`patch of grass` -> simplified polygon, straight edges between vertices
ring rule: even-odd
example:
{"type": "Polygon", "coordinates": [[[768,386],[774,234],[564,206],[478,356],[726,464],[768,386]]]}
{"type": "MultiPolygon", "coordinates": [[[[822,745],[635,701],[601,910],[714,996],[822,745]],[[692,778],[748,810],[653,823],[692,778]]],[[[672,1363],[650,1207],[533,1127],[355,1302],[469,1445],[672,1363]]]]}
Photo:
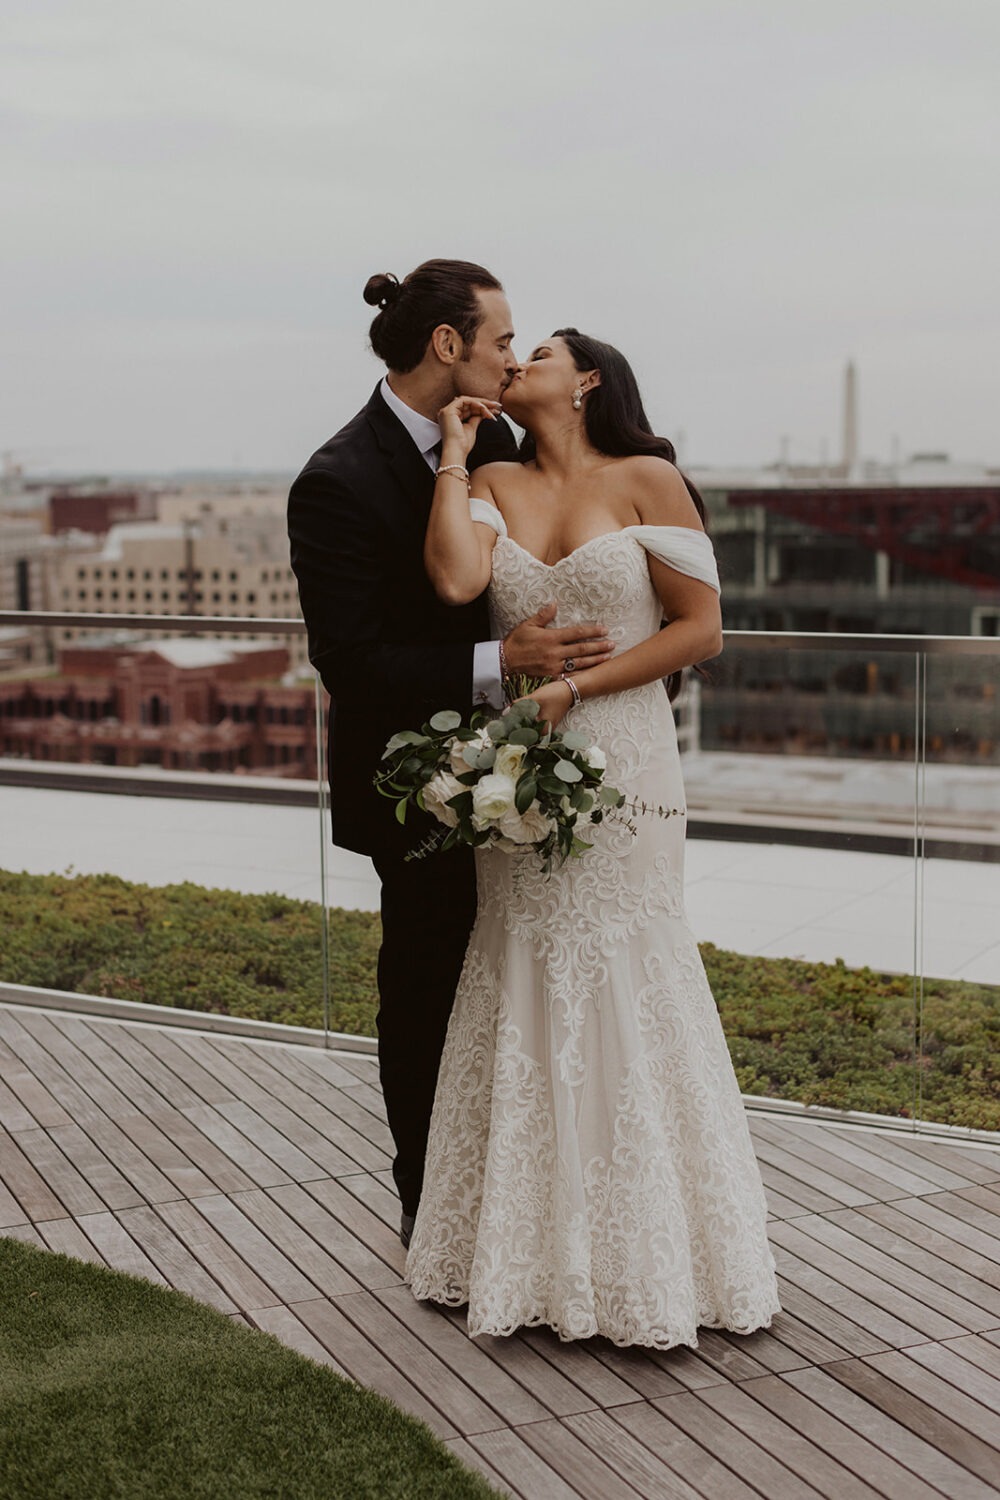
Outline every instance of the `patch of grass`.
{"type": "MultiPolygon", "coordinates": [[[[154,888],[107,876],[34,876],[0,872],[0,980],[317,1027],[322,1025],[321,911],[317,905],[274,895],[254,896],[205,889],[191,884],[154,888]]],[[[914,1113],[916,1038],[911,980],[843,965],[748,957],[703,944],[702,951],[743,1092],[909,1117],[914,1113]]],[[[919,1060],[923,1117],[946,1123],[1000,1131],[1000,987],[949,981],[924,981],[924,1027],[919,1060]]],[[[330,914],[331,1024],[335,1030],[374,1036],[377,1004],[375,966],[381,931],[377,914],[336,910],[330,914]]]]}
{"type": "Polygon", "coordinates": [[[482,1478],[465,1469],[428,1429],[381,1398],[189,1298],[149,1283],[0,1238],[0,1494],[9,1500],[293,1500],[489,1500],[497,1494],[482,1478]]]}

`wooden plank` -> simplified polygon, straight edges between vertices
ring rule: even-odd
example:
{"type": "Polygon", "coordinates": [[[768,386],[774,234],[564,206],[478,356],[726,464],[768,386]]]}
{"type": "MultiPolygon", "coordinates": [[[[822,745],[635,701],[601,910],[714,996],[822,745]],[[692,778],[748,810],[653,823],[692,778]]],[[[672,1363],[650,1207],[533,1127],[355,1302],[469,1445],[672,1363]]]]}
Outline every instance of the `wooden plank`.
{"type": "Polygon", "coordinates": [[[980,1292],[985,1287],[1000,1289],[1000,1266],[904,1210],[906,1204],[917,1200],[904,1200],[890,1205],[871,1205],[859,1211],[864,1217],[878,1225],[882,1233],[896,1244],[895,1255],[904,1260],[911,1253],[933,1255],[938,1266],[946,1266],[970,1279],[980,1292]]]}
{"type": "Polygon", "coordinates": [[[469,1468],[479,1473],[502,1496],[513,1497],[514,1493],[499,1474],[493,1468],[482,1455],[477,1452],[465,1438],[458,1437],[445,1440],[445,1444],[459,1461],[469,1468]]]}
{"type": "MultiPolygon", "coordinates": [[[[815,1203],[814,1211],[822,1212],[829,1208],[841,1206],[856,1206],[864,1202],[879,1201],[880,1195],[864,1191],[826,1170],[805,1160],[785,1147],[776,1145],[765,1138],[755,1139],[753,1147],[762,1171],[770,1179],[773,1171],[781,1174],[776,1183],[786,1195],[801,1203],[805,1207],[815,1203]]],[[[817,1150],[815,1154],[825,1160],[825,1154],[817,1150]]]]}
{"type": "MultiPolygon", "coordinates": [[[[593,1409],[595,1403],[584,1391],[525,1343],[521,1334],[516,1333],[509,1337],[481,1336],[475,1340],[476,1346],[520,1384],[552,1414],[561,1416],[593,1409]]],[[[452,1323],[464,1337],[468,1337],[465,1311],[457,1308],[442,1308],[439,1312],[452,1323]]]]}
{"type": "Polygon", "coordinates": [[[563,1424],[590,1447],[595,1455],[602,1460],[644,1500],[700,1500],[698,1491],[638,1439],[625,1424],[615,1420],[615,1415],[601,1411],[595,1411],[564,1418],[563,1424]]]}
{"type": "Polygon", "coordinates": [[[166,1278],[111,1212],[100,1212],[79,1217],[77,1222],[110,1268],[166,1286],[166,1278]]]}
{"type": "MultiPolygon", "coordinates": [[[[922,1435],[919,1426],[913,1427],[864,1393],[857,1393],[852,1385],[834,1378],[834,1373],[850,1366],[864,1368],[859,1361],[846,1361],[820,1369],[791,1372],[780,1378],[894,1459],[951,1500],[996,1500],[996,1491],[978,1479],[922,1435]]],[[[904,1500],[909,1491],[903,1489],[899,1500],[904,1500]]],[[[873,1381],[876,1372],[866,1371],[873,1381]]]]}
{"type": "Polygon", "coordinates": [[[806,1234],[801,1226],[804,1221],[796,1221],[795,1226],[787,1222],[774,1226],[772,1241],[780,1252],[779,1267],[782,1276],[829,1300],[841,1311],[878,1335],[893,1347],[919,1342],[924,1338],[947,1338],[964,1331],[962,1326],[928,1309],[845,1259],[806,1234]]]}
{"type": "MultiPolygon", "coordinates": [[[[454,1427],[420,1389],[402,1374],[395,1364],[365,1336],[364,1332],[342,1310],[343,1299],[319,1299],[298,1304],[295,1309],[296,1315],[332,1355],[344,1371],[361,1384],[380,1393],[395,1404],[427,1423],[440,1438],[451,1438],[459,1435],[454,1427]]],[[[414,1375],[424,1384],[422,1368],[418,1367],[414,1375]]]]}
{"type": "Polygon", "coordinates": [[[662,1410],[647,1403],[618,1407],[610,1414],[612,1420],[624,1427],[704,1500],[759,1500],[760,1492],[747,1484],[732,1470],[721,1463],[712,1451],[703,1447],[669,1419],[662,1410]]]}
{"type": "Polygon", "coordinates": [[[729,1386],[711,1388],[700,1393],[700,1397],[725,1423],[737,1428],[747,1438],[768,1454],[780,1455],[780,1462],[829,1500],[870,1500],[870,1488],[854,1471],[814,1442],[811,1434],[790,1423],[753,1398],[751,1393],[758,1382],[752,1381],[741,1387],[729,1386]]]}
{"type": "Polygon", "coordinates": [[[71,1217],[98,1212],[108,1206],[83,1177],[45,1130],[36,1129],[18,1134],[17,1144],[32,1163],[39,1175],[59,1198],[71,1217]]]}
{"type": "Polygon", "coordinates": [[[43,1250],[47,1248],[36,1227],[28,1223],[21,1223],[0,1228],[0,1238],[14,1239],[43,1250]]]}
{"type": "Polygon", "coordinates": [[[634,1390],[636,1394],[647,1399],[662,1395],[672,1394],[685,1388],[662,1364],[651,1358],[648,1350],[640,1348],[620,1348],[600,1337],[587,1342],[592,1355],[634,1390]]]}
{"type": "Polygon", "coordinates": [[[155,1212],[228,1295],[236,1307],[245,1312],[276,1304],[280,1300],[273,1291],[211,1225],[198,1213],[193,1203],[175,1202],[158,1205],[155,1212]]]}
{"type": "MultiPolygon", "coordinates": [[[[851,1351],[827,1336],[793,1313],[783,1298],[782,1310],[773,1321],[769,1332],[771,1338],[788,1349],[796,1360],[795,1364],[789,1363],[785,1368],[795,1368],[824,1363],[832,1359],[842,1358],[851,1351]]],[[[783,1373],[775,1364],[774,1373],[783,1373]]]]}
{"type": "Polygon", "coordinates": [[[280,1207],[273,1197],[260,1189],[234,1195],[231,1201],[280,1252],[310,1280],[322,1295],[337,1296],[363,1290],[363,1286],[342,1267],[312,1235],[280,1207]]]}
{"type": "Polygon", "coordinates": [[[467,1441],[501,1477],[505,1485],[521,1500],[579,1500],[579,1493],[526,1442],[519,1431],[501,1430],[472,1436],[467,1441]]]}
{"type": "Polygon", "coordinates": [[[573,1492],[584,1500],[636,1500],[637,1492],[630,1483],[596,1455],[591,1447],[566,1425],[574,1418],[561,1420],[551,1419],[544,1422],[523,1425],[517,1429],[518,1435],[547,1463],[554,1467],[573,1492]]]}
{"type": "MultiPolygon", "coordinates": [[[[931,1190],[959,1188],[981,1179],[969,1174],[964,1163],[950,1146],[938,1150],[934,1143],[925,1140],[918,1136],[900,1136],[876,1130],[857,1131],[867,1151],[895,1166],[914,1171],[923,1179],[934,1185],[931,1190]]],[[[922,1196],[924,1190],[913,1196],[922,1196]]]]}
{"type": "Polygon", "coordinates": [[[456,1432],[464,1435],[496,1429],[506,1425],[503,1419],[469,1383],[434,1352],[428,1344],[419,1338],[381,1301],[372,1294],[362,1292],[336,1299],[336,1308],[402,1372],[419,1372],[421,1389],[456,1432]]]}
{"type": "Polygon", "coordinates": [[[354,1178],[346,1177],[303,1184],[307,1192],[351,1231],[352,1235],[376,1255],[395,1272],[397,1282],[402,1282],[405,1272],[405,1252],[399,1239],[398,1230],[382,1221],[348,1190],[345,1184],[353,1182],[354,1178]]]}
{"type": "MultiPolygon", "coordinates": [[[[243,1043],[239,1050],[214,1048],[221,1055],[231,1054],[232,1070],[259,1085],[261,1095],[271,1101],[266,1110],[262,1104],[255,1105],[275,1123],[280,1119],[289,1138],[309,1149],[292,1131],[288,1113],[297,1116],[307,1131],[306,1140],[317,1135],[337,1147],[352,1164],[350,1170],[374,1170],[390,1163],[393,1149],[387,1127],[357,1108],[337,1090],[321,1084],[315,1091],[323,1095],[323,1103],[273,1064],[272,1058],[243,1043]],[[355,1123],[347,1123],[346,1114],[354,1115],[355,1123]],[[359,1115],[366,1134],[357,1127],[359,1115]]],[[[300,1071],[310,1082],[314,1078],[304,1067],[300,1071]]],[[[245,1102],[254,1103],[253,1099],[241,1095],[245,1102]]]]}
{"type": "Polygon", "coordinates": [[[904,1195],[916,1195],[934,1190],[934,1183],[902,1168],[891,1169],[885,1161],[873,1156],[849,1138],[847,1132],[841,1132],[834,1138],[829,1130],[821,1132],[790,1129],[781,1122],[763,1119],[758,1122],[758,1135],[802,1162],[812,1178],[812,1172],[877,1201],[904,1195]]]}
{"type": "Polygon", "coordinates": [[[294,1265],[242,1211],[234,1200],[219,1195],[197,1199],[193,1206],[221,1237],[251,1265],[263,1281],[274,1291],[278,1300],[286,1303],[312,1300],[321,1290],[294,1265]]]}
{"type": "Polygon", "coordinates": [[[176,1234],[151,1207],[141,1207],[120,1212],[117,1216],[124,1229],[158,1269],[171,1287],[186,1293],[226,1314],[237,1311],[233,1300],[205,1269],[176,1234]]]}
{"type": "MultiPolygon", "coordinates": [[[[59,1102],[38,1079],[31,1070],[6,1041],[0,1040],[0,1074],[9,1090],[30,1117],[32,1124],[45,1128],[55,1125],[70,1123],[70,1116],[59,1102]]],[[[0,1007],[0,1016],[9,1015],[9,1008],[0,1007]]],[[[0,1123],[6,1128],[11,1128],[6,1120],[0,1119],[0,1123]]]]}
{"type": "Polygon", "coordinates": [[[400,1223],[401,1209],[394,1182],[389,1185],[379,1176],[369,1173],[358,1173],[343,1176],[340,1180],[344,1188],[397,1235],[400,1223]]]}
{"type": "Polygon", "coordinates": [[[149,1106],[154,1112],[164,1100],[178,1109],[203,1102],[200,1096],[191,1089],[178,1074],[169,1068],[157,1055],[156,1042],[161,1032],[154,1027],[116,1022],[90,1022],[91,1028],[97,1032],[107,1047],[111,1049],[152,1087],[160,1097],[149,1106]]]}
{"type": "Polygon", "coordinates": [[[914,1139],[914,1147],[925,1160],[941,1163],[969,1178],[974,1182],[986,1182],[1000,1180],[1000,1151],[973,1145],[963,1145],[958,1142],[933,1141],[925,1137],[914,1139]]]}
{"type": "Polygon", "coordinates": [[[178,1102],[182,1092],[171,1087],[163,1095],[174,1107],[185,1110],[196,1106],[188,1097],[194,1095],[194,1101],[212,1105],[230,1101],[237,1097],[234,1092],[218,1079],[210,1069],[201,1065],[182,1044],[183,1034],[180,1030],[168,1032],[154,1027],[143,1027],[133,1029],[134,1039],[156,1058],[168,1075],[173,1075],[184,1085],[183,1096],[186,1101],[183,1105],[178,1102]]]}
{"type": "Polygon", "coordinates": [[[38,1226],[38,1230],[47,1248],[57,1253],[61,1253],[76,1259],[103,1266],[106,1261],[94,1244],[84,1233],[74,1219],[46,1220],[38,1226]]]}
{"type": "Polygon", "coordinates": [[[819,1493],[773,1455],[767,1452],[730,1422],[722,1420],[705,1399],[706,1391],[660,1398],[652,1404],[704,1449],[712,1454],[736,1475],[765,1496],[783,1500],[814,1500],[819,1493]]]}
{"type": "Polygon", "coordinates": [[[23,1154],[13,1138],[0,1127],[0,1179],[10,1194],[17,1200],[24,1212],[22,1216],[33,1222],[66,1217],[66,1209],[27,1156],[23,1154]]]}
{"type": "Polygon", "coordinates": [[[518,1335],[523,1342],[575,1384],[589,1397],[591,1406],[609,1407],[634,1401],[637,1395],[634,1389],[593,1355],[587,1342],[564,1343],[550,1328],[537,1327],[521,1330],[518,1335]]]}
{"type": "Polygon", "coordinates": [[[143,1202],[142,1196],[98,1147],[90,1136],[76,1125],[52,1128],[47,1133],[101,1201],[112,1210],[135,1206],[143,1202]]]}
{"type": "MultiPolygon", "coordinates": [[[[765,1350],[768,1337],[766,1332],[745,1336],[726,1334],[720,1330],[701,1328],[698,1333],[698,1346],[694,1356],[731,1382],[738,1382],[768,1373],[768,1365],[759,1357],[765,1350]]],[[[803,1361],[794,1359],[790,1365],[782,1362],[782,1367],[798,1367],[803,1361]]],[[[787,1361],[789,1352],[778,1347],[780,1360],[782,1351],[787,1361]]]]}
{"type": "MultiPolygon", "coordinates": [[[[26,1006],[18,1019],[19,1028],[53,1061],[86,1097],[89,1106],[73,1105],[72,1114],[77,1123],[83,1123],[84,1114],[95,1109],[119,1120],[127,1114],[142,1113],[129,1097],[111,1083],[105,1076],[64,1034],[51,1018],[26,1006]]],[[[38,1072],[37,1054],[30,1060],[23,1048],[12,1042],[15,1049],[38,1072]]]]}
{"type": "MultiPolygon", "coordinates": [[[[46,1128],[51,1124],[81,1123],[88,1115],[101,1114],[101,1110],[65,1069],[12,1017],[11,1013],[0,1008],[0,1026],[7,1046],[24,1070],[23,1076],[34,1078],[38,1091],[45,1097],[31,1102],[31,1111],[40,1127],[46,1128]],[[46,1108],[45,1100],[51,1101],[46,1108]]],[[[21,1088],[19,1076],[5,1073],[12,1088],[21,1088]]]]}
{"type": "MultiPolygon", "coordinates": [[[[949,1258],[944,1258],[930,1247],[928,1231],[920,1229],[903,1215],[895,1221],[906,1228],[907,1233],[893,1232],[867,1213],[845,1210],[829,1216],[830,1222],[854,1234],[871,1246],[896,1261],[901,1269],[897,1274],[907,1275],[913,1272],[978,1308],[990,1312],[995,1316],[1000,1315],[1000,1267],[993,1266],[995,1284],[991,1284],[967,1272],[949,1258]]],[[[954,1242],[941,1240],[939,1244],[957,1249],[954,1242]]]]}
{"type": "Polygon", "coordinates": [[[351,1378],[329,1351],[313,1335],[297,1315],[295,1306],[276,1305],[272,1307],[254,1309],[247,1314],[250,1323],[261,1331],[271,1334],[287,1347],[306,1357],[326,1366],[343,1379],[351,1378]]]}
{"type": "Polygon", "coordinates": [[[984,1232],[962,1215],[960,1205],[946,1209],[938,1199],[925,1198],[898,1200],[894,1206],[901,1212],[929,1228],[986,1258],[995,1265],[1000,1265],[1000,1246],[994,1236],[984,1232]]]}
{"type": "Polygon", "coordinates": [[[939,1346],[950,1350],[996,1379],[1000,1379],[1000,1348],[988,1340],[995,1335],[995,1331],[991,1331],[984,1337],[971,1334],[939,1346]]]}
{"type": "Polygon", "coordinates": [[[940,1492],[932,1488],[854,1428],[829,1413],[787,1382],[775,1377],[766,1377],[746,1384],[743,1388],[747,1394],[808,1439],[871,1488],[862,1492],[867,1495],[873,1492],[893,1500],[939,1500],[940,1492]]]}
{"type": "Polygon", "coordinates": [[[400,1323],[479,1395],[507,1426],[515,1426],[521,1423],[547,1419],[551,1414],[548,1409],[490,1357],[488,1353],[464,1333],[433,1304],[417,1302],[409,1288],[401,1285],[380,1290],[375,1296],[400,1323]]]}
{"type": "Polygon", "coordinates": [[[268,1194],[294,1222],[302,1228],[361,1287],[371,1289],[401,1284],[402,1246],[398,1266],[390,1265],[353,1232],[351,1218],[343,1216],[343,1205],[338,1205],[338,1214],[331,1212],[300,1186],[292,1184],[269,1190],[268,1194]]]}
{"type": "Polygon", "coordinates": [[[297,1181],[304,1177],[333,1176],[358,1172],[358,1164],[336,1145],[275,1100],[269,1100],[267,1116],[243,1101],[216,1106],[221,1114],[245,1134],[253,1139],[297,1181]],[[297,1172],[290,1170],[297,1162],[297,1172]]]}
{"type": "MultiPolygon", "coordinates": [[[[975,1361],[969,1362],[962,1358],[961,1339],[949,1345],[931,1344],[918,1346],[906,1352],[906,1356],[941,1378],[948,1381],[960,1391],[988,1408],[996,1416],[1000,1416],[1000,1377],[991,1374],[975,1361]]],[[[994,1436],[986,1439],[996,1445],[1000,1444],[1000,1421],[991,1424],[994,1436]]]]}
{"type": "Polygon", "coordinates": [[[165,1101],[175,1103],[176,1088],[164,1094],[149,1081],[148,1068],[136,1069],[122,1054],[109,1044],[107,1038],[114,1030],[105,1023],[89,1024],[77,1017],[64,1013],[53,1026],[65,1043],[70,1044],[78,1057],[84,1058],[137,1110],[143,1113],[154,1111],[165,1101]]]}
{"type": "MultiPolygon", "coordinates": [[[[859,1217],[862,1234],[855,1233],[833,1215],[823,1219],[814,1217],[803,1219],[797,1227],[826,1248],[883,1283],[905,1293],[909,1302],[915,1301],[968,1331],[977,1331],[995,1321],[978,1304],[940,1285],[936,1279],[900,1262],[864,1238],[862,1233],[869,1222],[859,1217]]],[[[946,1337],[955,1335],[937,1332],[932,1337],[946,1337]]]]}
{"type": "MultiPolygon", "coordinates": [[[[108,1119],[89,1118],[81,1131],[83,1138],[109,1163],[134,1194],[136,1202],[171,1200],[183,1195],[185,1188],[191,1191],[215,1191],[215,1186],[188,1167],[181,1184],[177,1184],[169,1179],[115,1122],[108,1119]]],[[[50,1134],[61,1144],[67,1155],[73,1156],[72,1141],[62,1132],[80,1128],[73,1126],[50,1128],[50,1134]]],[[[149,1137],[155,1129],[140,1117],[131,1117],[128,1128],[149,1137]]],[[[161,1137],[171,1160],[184,1161],[173,1145],[161,1137]]],[[[112,1208],[129,1206],[106,1199],[112,1208]]],[[[81,1142],[80,1152],[85,1150],[81,1142]]]]}
{"type": "MultiPolygon", "coordinates": [[[[268,1187],[281,1185],[294,1179],[294,1174],[287,1172],[275,1162],[271,1156],[259,1148],[240,1131],[223,1117],[214,1106],[205,1104],[179,1112],[198,1130],[202,1136],[213,1144],[228,1162],[236,1165],[252,1181],[246,1186],[268,1187]]],[[[304,1164],[308,1175],[312,1166],[300,1157],[296,1159],[304,1164]]]]}
{"type": "Polygon", "coordinates": [[[39,1124],[3,1080],[5,1071],[0,1060],[0,1125],[10,1133],[39,1128],[39,1124]]]}
{"type": "Polygon", "coordinates": [[[0,1180],[0,1226],[10,1226],[28,1222],[28,1215],[14,1196],[0,1180]]]}
{"type": "MultiPolygon", "coordinates": [[[[890,1352],[870,1357],[863,1362],[936,1412],[938,1416],[948,1418],[967,1436],[971,1434],[995,1450],[992,1468],[993,1477],[1000,1479],[1000,1410],[995,1403],[995,1390],[988,1406],[967,1391],[973,1377],[971,1372],[965,1389],[956,1388],[950,1375],[940,1374],[936,1366],[940,1362],[947,1362],[947,1355],[933,1353],[923,1359],[911,1358],[909,1352],[890,1352]]],[[[981,1383],[988,1381],[988,1377],[980,1376],[981,1383]]]]}
{"type": "Polygon", "coordinates": [[[775,1185],[762,1177],[769,1218],[794,1218],[805,1212],[813,1211],[804,1208],[778,1191],[775,1185]]]}
{"type": "Polygon", "coordinates": [[[994,1196],[990,1193],[984,1205],[982,1187],[974,1187],[955,1192],[938,1194],[926,1201],[960,1219],[963,1224],[976,1228],[985,1239],[992,1242],[992,1258],[1000,1260],[1000,1214],[997,1210],[994,1196]]]}
{"type": "Polygon", "coordinates": [[[779,1194],[785,1203],[793,1205],[795,1211],[779,1217],[794,1217],[805,1212],[822,1212],[842,1205],[839,1201],[809,1184],[780,1169],[777,1165],[758,1154],[758,1162],[766,1195],[773,1190],[779,1194]]]}
{"type": "MultiPolygon", "coordinates": [[[[875,1406],[949,1459],[954,1466],[988,1485],[992,1485],[998,1473],[997,1452],[926,1402],[915,1398],[912,1393],[864,1361],[846,1361],[826,1367],[831,1377],[858,1395],[870,1406],[875,1406]]],[[[945,1491],[949,1498],[960,1493],[953,1479],[952,1488],[945,1491]]],[[[920,1470],[933,1484],[937,1481],[927,1469],[920,1470]]],[[[890,1356],[872,1356],[881,1360],[890,1356]]]]}
{"type": "Polygon", "coordinates": [[[204,1192],[234,1192],[254,1187],[254,1181],[212,1140],[181,1112],[165,1107],[153,1118],[137,1118],[119,1122],[128,1136],[145,1150],[170,1180],[192,1197],[204,1192]]]}

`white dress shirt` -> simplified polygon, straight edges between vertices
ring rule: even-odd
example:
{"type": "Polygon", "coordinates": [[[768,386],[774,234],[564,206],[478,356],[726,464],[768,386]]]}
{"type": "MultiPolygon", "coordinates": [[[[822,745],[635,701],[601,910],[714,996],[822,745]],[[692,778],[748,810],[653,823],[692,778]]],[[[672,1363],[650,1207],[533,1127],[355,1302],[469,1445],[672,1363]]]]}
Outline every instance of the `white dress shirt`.
{"type": "MultiPolygon", "coordinates": [[[[434,450],[441,441],[441,431],[438,423],[406,405],[390,387],[387,376],[382,378],[380,393],[389,408],[402,424],[432,471],[437,470],[438,458],[434,450]]],[[[499,658],[499,643],[491,641],[477,642],[474,648],[473,673],[473,702],[478,705],[490,705],[499,710],[503,709],[504,701],[499,658]]]]}

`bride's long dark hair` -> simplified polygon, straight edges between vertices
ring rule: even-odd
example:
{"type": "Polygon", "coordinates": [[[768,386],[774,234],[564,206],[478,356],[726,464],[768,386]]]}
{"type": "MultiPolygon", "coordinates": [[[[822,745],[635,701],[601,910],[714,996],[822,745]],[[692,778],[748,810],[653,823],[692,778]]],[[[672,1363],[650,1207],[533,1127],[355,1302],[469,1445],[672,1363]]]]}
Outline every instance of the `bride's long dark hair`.
{"type": "MultiPolygon", "coordinates": [[[[610,457],[645,455],[660,457],[676,466],[676,450],[669,440],[654,433],[644,409],[637,381],[627,359],[613,346],[580,333],[575,327],[557,329],[552,336],[563,339],[579,371],[600,370],[601,382],[587,393],[584,405],[584,422],[587,439],[595,450],[610,457]]],[[[701,520],[707,531],[707,515],[703,499],[690,479],[679,470],[701,520]]],[[[519,455],[525,463],[535,456],[535,439],[527,432],[520,445],[519,455]]],[[[666,680],[667,691],[671,702],[678,695],[682,680],[682,671],[677,671],[666,680]]]]}
{"type": "MultiPolygon", "coordinates": [[[[644,409],[634,372],[623,354],[613,346],[583,334],[573,326],[555,330],[551,337],[563,339],[578,371],[599,370],[602,382],[587,393],[584,405],[584,421],[587,438],[594,449],[610,457],[645,455],[660,457],[676,466],[676,451],[670,440],[654,433],[644,409]]],[[[702,498],[691,480],[682,473],[682,477],[703,524],[707,527],[706,509],[702,498]]],[[[522,460],[527,461],[535,456],[535,443],[531,434],[525,434],[519,449],[522,460]]]]}

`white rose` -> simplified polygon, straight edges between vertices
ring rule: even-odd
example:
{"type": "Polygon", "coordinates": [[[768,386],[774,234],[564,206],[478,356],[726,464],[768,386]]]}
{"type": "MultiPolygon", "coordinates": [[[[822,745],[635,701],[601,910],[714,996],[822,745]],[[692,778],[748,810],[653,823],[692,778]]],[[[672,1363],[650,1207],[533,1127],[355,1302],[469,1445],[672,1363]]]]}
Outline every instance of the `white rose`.
{"type": "Polygon", "coordinates": [[[514,779],[510,776],[491,772],[481,778],[473,789],[473,809],[475,817],[480,821],[478,826],[496,822],[505,813],[513,808],[516,789],[514,779]]]}
{"type": "Polygon", "coordinates": [[[598,746],[592,746],[583,752],[583,757],[585,761],[592,769],[602,771],[606,769],[607,765],[607,758],[605,752],[598,746]]]}
{"type": "Polygon", "coordinates": [[[451,772],[455,775],[467,774],[472,768],[470,763],[471,757],[486,747],[491,743],[485,729],[481,728],[474,739],[465,741],[455,741],[450,750],[450,764],[451,772]],[[470,759],[465,759],[467,752],[470,759]]]}
{"type": "Polygon", "coordinates": [[[543,813],[538,803],[533,801],[524,814],[520,814],[513,808],[501,817],[498,826],[503,837],[518,845],[540,842],[551,832],[554,825],[551,819],[543,813]]]}
{"type": "Polygon", "coordinates": [[[449,799],[458,795],[466,789],[457,781],[456,777],[446,770],[440,770],[423,789],[423,799],[426,810],[442,823],[449,827],[457,827],[459,820],[454,808],[447,805],[449,799]]]}
{"type": "Polygon", "coordinates": [[[527,753],[527,746],[505,744],[498,747],[493,769],[495,773],[511,777],[516,781],[519,775],[523,761],[527,753]]]}

